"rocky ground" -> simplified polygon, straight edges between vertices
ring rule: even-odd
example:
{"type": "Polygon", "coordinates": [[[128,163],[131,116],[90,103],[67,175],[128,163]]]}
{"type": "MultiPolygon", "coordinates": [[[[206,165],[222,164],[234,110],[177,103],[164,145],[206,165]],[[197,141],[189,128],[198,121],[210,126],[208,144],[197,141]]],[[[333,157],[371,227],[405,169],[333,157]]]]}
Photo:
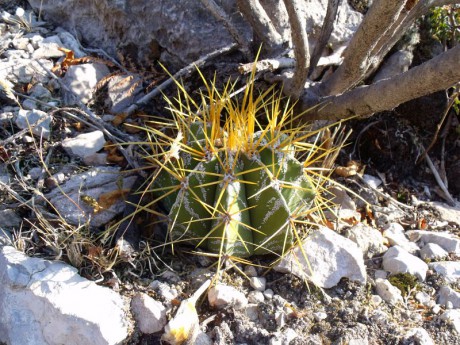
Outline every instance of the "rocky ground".
{"type": "MultiPolygon", "coordinates": [[[[231,261],[220,274],[219,283],[201,295],[216,274],[212,257],[190,255],[187,248],[176,248],[174,255],[146,230],[139,251],[132,257],[119,257],[107,229],[121,218],[127,196],[136,179],[134,172],[124,172],[130,164],[137,164],[132,146],[116,147],[113,143],[141,141],[143,133],[131,125],[141,124],[144,114],[126,117],[123,112],[151,86],[165,79],[165,75],[154,70],[135,73],[100,51],[87,49],[69,32],[41,21],[23,4],[25,11],[14,4],[0,2],[0,196],[0,341],[9,344],[155,344],[170,339],[172,343],[179,343],[170,331],[179,325],[192,330],[188,343],[219,344],[460,344],[460,204],[446,205],[430,169],[423,164],[415,165],[415,159],[420,153],[419,138],[430,137],[429,129],[416,127],[392,114],[383,114],[353,125],[355,133],[337,161],[343,168],[333,177],[349,189],[334,188],[338,218],[331,218],[330,229],[323,227],[314,231],[304,246],[310,262],[302,262],[303,256],[295,251],[271,269],[265,268],[272,262],[271,258],[255,258],[251,265],[231,261]]],[[[460,137],[452,130],[447,137],[448,165],[458,160],[460,137]]],[[[151,110],[161,109],[164,105],[159,96],[151,110]]],[[[434,151],[435,163],[443,160],[441,151],[434,151]]],[[[450,172],[450,185],[454,186],[459,176],[450,172]]],[[[458,128],[458,119],[453,117],[449,126],[458,128]]],[[[453,189],[453,197],[459,197],[459,190],[453,189]]]]}

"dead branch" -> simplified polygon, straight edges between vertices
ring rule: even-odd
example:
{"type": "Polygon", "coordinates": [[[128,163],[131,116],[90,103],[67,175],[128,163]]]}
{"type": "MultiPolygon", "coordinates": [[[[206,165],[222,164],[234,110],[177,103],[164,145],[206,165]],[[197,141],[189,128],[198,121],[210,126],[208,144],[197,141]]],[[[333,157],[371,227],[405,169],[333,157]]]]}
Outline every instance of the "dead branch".
{"type": "MultiPolygon", "coordinates": [[[[391,109],[402,103],[437,91],[446,89],[456,84],[460,79],[460,68],[457,67],[460,60],[460,44],[453,48],[420,65],[392,78],[383,80],[371,85],[358,87],[353,90],[337,96],[330,96],[320,99],[318,103],[324,104],[305,114],[304,118],[306,121],[314,119],[331,120],[345,119],[353,116],[364,117],[377,112],[391,109]]],[[[307,109],[313,105],[309,94],[305,92],[301,100],[300,107],[307,109]]]]}
{"type": "Polygon", "coordinates": [[[392,23],[396,21],[404,7],[405,1],[395,0],[375,0],[349,44],[344,54],[344,58],[343,62],[330,78],[325,81],[321,87],[321,94],[326,96],[339,94],[356,86],[362,79],[371,63],[373,57],[369,54],[373,49],[391,25],[392,23]]]}
{"type": "Polygon", "coordinates": [[[337,16],[340,0],[329,0],[328,3],[326,15],[324,19],[320,34],[318,41],[315,46],[310,60],[309,73],[307,74],[311,75],[314,69],[317,65],[324,49],[328,41],[333,30],[333,26],[337,16]]]}
{"type": "Polygon", "coordinates": [[[305,25],[306,25],[305,21],[302,15],[302,2],[299,0],[284,0],[284,2],[288,15],[291,28],[291,36],[296,62],[295,70],[293,77],[285,82],[284,92],[288,95],[297,99],[303,91],[308,75],[308,70],[310,57],[309,50],[308,38],[305,25]]]}
{"type": "Polygon", "coordinates": [[[275,51],[279,50],[284,42],[281,36],[278,32],[264,9],[258,0],[237,0],[238,8],[245,18],[250,24],[258,38],[264,43],[264,47],[270,51],[275,51]]]}

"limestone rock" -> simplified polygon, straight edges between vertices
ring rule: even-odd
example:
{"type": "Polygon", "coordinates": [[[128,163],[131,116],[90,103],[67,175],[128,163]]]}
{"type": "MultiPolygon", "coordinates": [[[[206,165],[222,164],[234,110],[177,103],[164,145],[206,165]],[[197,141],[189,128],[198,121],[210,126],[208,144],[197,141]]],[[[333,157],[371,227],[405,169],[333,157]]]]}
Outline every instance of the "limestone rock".
{"type": "Polygon", "coordinates": [[[246,296],[241,292],[237,290],[233,287],[221,284],[211,287],[208,292],[208,300],[210,305],[219,308],[223,308],[231,306],[237,309],[244,308],[248,303],[246,296]]]}
{"type": "Polygon", "coordinates": [[[98,130],[92,132],[80,134],[73,138],[68,138],[62,141],[62,145],[65,150],[69,153],[77,156],[83,158],[90,156],[94,154],[103,148],[106,142],[102,131],[98,130]]]}
{"type": "Polygon", "coordinates": [[[460,309],[460,293],[454,290],[448,286],[444,286],[439,290],[438,297],[438,303],[442,305],[446,306],[449,301],[452,304],[453,308],[457,308],[460,309]]]}
{"type": "Polygon", "coordinates": [[[404,337],[405,338],[405,342],[420,345],[435,345],[429,334],[425,329],[421,327],[417,327],[412,329],[408,331],[404,337]]]}
{"type": "Polygon", "coordinates": [[[145,334],[150,334],[155,333],[161,331],[167,322],[166,315],[166,308],[162,304],[162,303],[155,300],[146,294],[144,293],[137,293],[133,298],[131,302],[131,310],[138,327],[141,332],[145,334]]]}
{"type": "Polygon", "coordinates": [[[394,246],[389,249],[383,256],[383,268],[388,271],[392,274],[403,273],[408,273],[413,275],[417,277],[421,281],[425,281],[426,273],[428,269],[428,265],[423,261],[417,257],[409,253],[402,248],[398,246],[394,246]]]}
{"type": "Polygon", "coordinates": [[[437,273],[444,277],[445,280],[449,283],[454,283],[459,281],[460,279],[460,262],[446,261],[442,261],[444,262],[435,262],[430,264],[430,268],[434,269],[437,273]]]}
{"type": "Polygon", "coordinates": [[[110,289],[98,285],[79,276],[76,269],[60,262],[55,262],[34,258],[29,258],[12,247],[6,246],[0,248],[0,278],[2,282],[0,286],[0,342],[5,342],[12,345],[24,345],[93,344],[97,345],[120,344],[128,335],[128,326],[122,297],[110,289]]]}
{"type": "Polygon", "coordinates": [[[346,237],[356,243],[363,253],[366,258],[369,258],[377,254],[381,254],[388,249],[383,245],[384,239],[382,235],[378,230],[371,227],[366,226],[360,223],[350,228],[346,233],[346,237]]]}
{"type": "Polygon", "coordinates": [[[390,304],[395,305],[403,302],[403,297],[402,299],[401,291],[396,287],[391,284],[388,280],[378,278],[380,279],[376,279],[376,290],[379,296],[385,301],[390,304]]]}
{"type": "Polygon", "coordinates": [[[40,110],[26,110],[20,109],[16,118],[15,122],[18,127],[22,129],[28,128],[35,125],[32,129],[32,133],[38,137],[42,136],[46,139],[49,139],[50,135],[50,128],[52,116],[40,110]]]}
{"type": "Polygon", "coordinates": [[[404,228],[400,224],[396,223],[390,223],[387,229],[383,232],[383,236],[388,239],[388,242],[393,246],[398,246],[410,253],[414,253],[418,251],[419,247],[414,243],[409,241],[404,232],[404,228]]]}
{"type": "Polygon", "coordinates": [[[64,101],[68,104],[73,104],[77,99],[85,104],[89,102],[93,95],[94,89],[99,81],[104,77],[109,74],[109,70],[106,65],[99,63],[86,63],[88,64],[74,65],[70,66],[62,81],[66,85],[70,92],[64,89],[64,101]]]}
{"type": "Polygon", "coordinates": [[[366,272],[362,252],[354,242],[342,236],[327,228],[322,227],[308,237],[303,243],[303,252],[298,246],[287,254],[274,268],[277,271],[291,273],[299,277],[311,280],[320,287],[330,288],[338,284],[341,278],[346,277],[357,282],[366,283],[366,272]],[[307,258],[302,254],[306,253],[307,258]]]}
{"type": "Polygon", "coordinates": [[[460,239],[452,234],[447,232],[437,232],[422,230],[413,230],[407,232],[407,235],[411,241],[419,241],[424,244],[431,243],[437,244],[449,253],[453,253],[460,256],[460,239]]]}
{"type": "Polygon", "coordinates": [[[434,243],[427,243],[420,251],[420,257],[424,260],[428,259],[429,260],[443,259],[448,256],[448,252],[446,251],[440,246],[434,243]]]}
{"type": "Polygon", "coordinates": [[[448,310],[443,313],[440,317],[440,319],[450,324],[457,333],[460,333],[460,309],[451,309],[453,310],[448,310]]]}

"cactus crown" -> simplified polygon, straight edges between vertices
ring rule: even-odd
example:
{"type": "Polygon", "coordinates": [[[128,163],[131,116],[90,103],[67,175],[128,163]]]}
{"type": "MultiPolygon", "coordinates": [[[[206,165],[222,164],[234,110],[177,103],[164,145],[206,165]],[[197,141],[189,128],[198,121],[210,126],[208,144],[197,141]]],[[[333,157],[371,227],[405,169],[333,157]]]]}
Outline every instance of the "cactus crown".
{"type": "MultiPolygon", "coordinates": [[[[282,255],[294,244],[303,238],[305,225],[318,220],[324,205],[321,195],[323,182],[327,179],[318,162],[330,156],[333,150],[323,145],[308,144],[307,138],[319,136],[319,131],[308,131],[306,125],[297,125],[293,105],[272,88],[260,93],[254,89],[254,72],[238,101],[232,94],[236,84],[228,81],[221,92],[216,86],[215,79],[207,81],[199,70],[206,91],[199,93],[199,101],[194,100],[181,83],[176,82],[179,90],[177,98],[167,100],[172,116],[170,120],[164,118],[147,122],[148,143],[152,153],[144,158],[157,168],[149,184],[149,190],[154,196],[152,204],[160,204],[162,209],[166,211],[168,224],[168,238],[172,244],[184,242],[216,254],[219,258],[229,256],[241,258],[261,254],[273,254],[282,255]]],[[[160,214],[148,205],[153,213],[160,214]]]]}

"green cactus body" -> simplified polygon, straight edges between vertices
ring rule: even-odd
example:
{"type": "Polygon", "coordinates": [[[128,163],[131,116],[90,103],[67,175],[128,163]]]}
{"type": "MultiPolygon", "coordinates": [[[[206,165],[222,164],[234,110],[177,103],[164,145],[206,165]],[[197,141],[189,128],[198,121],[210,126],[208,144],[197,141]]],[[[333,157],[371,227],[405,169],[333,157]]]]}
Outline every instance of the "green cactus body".
{"type": "Polygon", "coordinates": [[[240,257],[273,253],[282,254],[291,247],[295,239],[292,219],[309,207],[315,195],[314,189],[304,174],[303,166],[288,150],[279,148],[282,139],[288,139],[287,135],[278,135],[273,141],[267,132],[258,132],[253,135],[251,152],[218,148],[214,148],[214,152],[209,151],[209,134],[205,134],[202,123],[198,122],[191,125],[187,134],[188,140],[185,146],[195,153],[181,152],[179,159],[172,160],[166,164],[155,179],[155,192],[159,197],[167,191],[172,191],[162,201],[164,207],[169,213],[169,235],[172,242],[185,242],[214,252],[240,257]]]}

